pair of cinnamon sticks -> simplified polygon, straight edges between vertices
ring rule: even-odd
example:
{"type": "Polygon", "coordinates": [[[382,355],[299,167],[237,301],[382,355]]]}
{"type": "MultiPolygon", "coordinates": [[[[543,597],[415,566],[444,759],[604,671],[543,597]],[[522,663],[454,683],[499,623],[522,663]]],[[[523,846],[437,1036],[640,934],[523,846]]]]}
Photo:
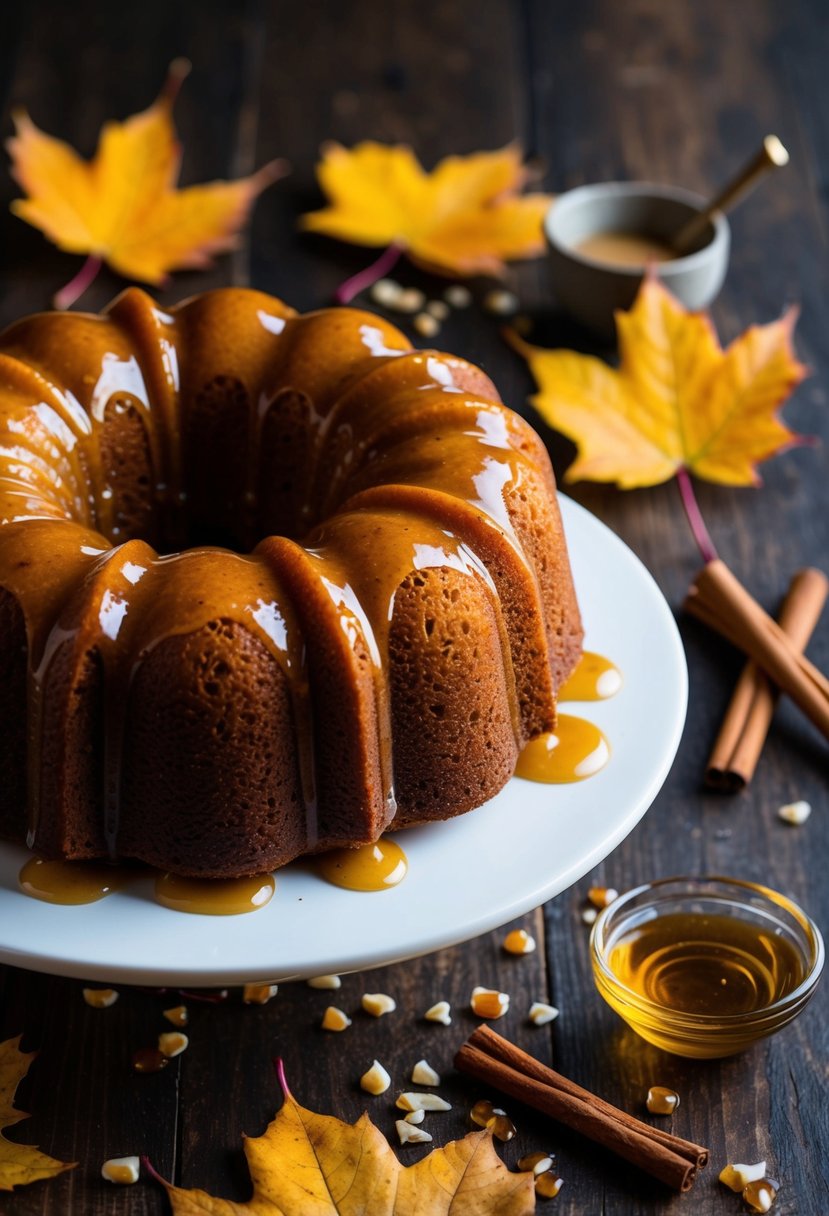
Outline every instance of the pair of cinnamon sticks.
{"type": "Polygon", "coordinates": [[[829,592],[829,580],[817,569],[800,570],[793,578],[777,623],[765,613],[721,560],[708,562],[693,583],[685,604],[686,610],[746,653],[750,659],[737,684],[707,768],[706,783],[727,792],[737,792],[751,781],[771,723],[778,690],[786,692],[829,740],[829,680],[802,655],[818,621],[829,592]]]}
{"type": "Polygon", "coordinates": [[[708,1150],[641,1121],[597,1097],[526,1053],[486,1026],[480,1026],[464,1043],[455,1057],[455,1066],[461,1071],[565,1124],[677,1190],[686,1191],[692,1186],[698,1171],[708,1163],[708,1150]]]}

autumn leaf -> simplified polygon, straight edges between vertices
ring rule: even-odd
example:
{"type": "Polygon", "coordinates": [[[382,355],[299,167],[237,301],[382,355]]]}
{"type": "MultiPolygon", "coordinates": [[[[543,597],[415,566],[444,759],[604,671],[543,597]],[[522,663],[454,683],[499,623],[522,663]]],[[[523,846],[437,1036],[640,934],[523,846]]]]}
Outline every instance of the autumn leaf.
{"type": "Polygon", "coordinates": [[[490,1132],[476,1132],[434,1151],[410,1167],[402,1166],[388,1143],[365,1112],[353,1126],[306,1109],[297,1103],[282,1079],[285,1099],[278,1114],[260,1138],[245,1138],[244,1147],[253,1185],[253,1198],[244,1204],[215,1198],[203,1191],[178,1188],[162,1180],[170,1198],[174,1216],[365,1216],[449,1216],[521,1216],[536,1211],[533,1172],[511,1173],[497,1157],[490,1132]]]}
{"type": "Polygon", "coordinates": [[[538,256],[544,249],[542,220],[552,201],[549,196],[540,194],[518,195],[527,178],[519,149],[513,144],[499,151],[449,157],[441,161],[430,174],[424,170],[410,148],[366,141],[349,150],[336,143],[324,145],[317,178],[331,205],[302,217],[301,227],[359,245],[394,248],[406,252],[411,259],[428,270],[445,275],[502,274],[505,260],[538,256]]]}
{"type": "Polygon", "coordinates": [[[62,1163],[40,1152],[37,1148],[9,1141],[2,1134],[2,1130],[29,1117],[26,1113],[14,1108],[13,1103],[15,1092],[21,1080],[26,1076],[30,1064],[37,1053],[24,1053],[19,1051],[20,1036],[0,1044],[0,1191],[11,1191],[14,1187],[53,1177],[74,1167],[74,1163],[62,1163]]]}
{"type": "Polygon", "coordinates": [[[626,489],[659,484],[685,469],[706,480],[731,485],[759,485],[755,464],[800,440],[778,417],[778,410],[806,373],[795,357],[791,340],[797,312],[790,310],[776,323],[751,327],[723,351],[708,316],[687,312],[654,276],[647,276],[630,311],[616,313],[621,361],[617,371],[598,359],[565,350],[542,350],[511,334],[510,341],[527,359],[540,391],[531,399],[545,420],[576,443],[579,455],[564,477],[569,483],[582,479],[615,483],[626,489]]]}
{"type": "Polygon", "coordinates": [[[28,196],[11,203],[11,210],[66,252],[88,254],[95,270],[103,260],[123,276],[154,284],[162,283],[170,270],[210,266],[213,255],[234,248],[257,194],[287,171],[284,162],[273,161],[249,177],[230,182],[218,181],[177,190],[181,156],[172,117],[173,105],[180,86],[190,69],[185,60],[174,61],[160,96],[148,109],[121,122],[109,122],[102,128],[95,157],[88,162],[69,145],[39,130],[24,109],[14,112],[16,135],[6,143],[12,159],[12,175],[28,196]]]}

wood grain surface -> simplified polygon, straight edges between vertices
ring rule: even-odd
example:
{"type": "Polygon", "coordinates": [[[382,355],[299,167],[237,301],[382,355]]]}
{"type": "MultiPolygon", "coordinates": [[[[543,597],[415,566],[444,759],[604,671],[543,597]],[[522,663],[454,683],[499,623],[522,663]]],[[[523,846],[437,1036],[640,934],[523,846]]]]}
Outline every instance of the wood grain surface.
{"type": "MultiPolygon", "coordinates": [[[[306,309],[328,303],[336,284],[371,260],[366,251],[295,233],[296,217],[320,201],[312,167],[323,139],[409,141],[424,161],[519,140],[545,164],[545,186],[553,192],[594,180],[642,177],[711,192],[771,129],[789,146],[792,163],[733,214],[732,270],[713,314],[724,340],[798,302],[797,352],[813,371],[786,412],[795,429],[828,438],[829,308],[826,285],[829,142],[829,19],[822,0],[626,0],[388,0],[263,0],[120,4],[32,0],[5,13],[0,49],[0,97],[6,134],[13,104],[24,104],[39,125],[91,155],[100,123],[148,105],[174,55],[186,54],[195,64],[177,108],[186,182],[242,173],[276,155],[290,158],[295,172],[261,199],[243,247],[207,273],[177,275],[160,297],[170,303],[213,285],[250,284],[306,309]]],[[[145,1152],[163,1175],[243,1201],[250,1193],[239,1137],[261,1132],[280,1101],[270,1061],[281,1053],[296,1095],[309,1106],[352,1120],[366,1105],[356,1080],[376,1056],[390,1069],[398,1089],[421,1054],[443,1073],[453,1112],[428,1117],[437,1144],[467,1131],[469,1104],[484,1094],[451,1072],[452,1053],[476,1022],[465,1009],[474,984],[496,985],[512,994],[512,1008],[498,1028],[582,1084],[638,1114],[649,1084],[673,1085],[683,1096],[671,1130],[710,1146],[712,1164],[690,1197],[677,1197],[557,1126],[515,1109],[520,1135],[503,1153],[508,1163],[535,1147],[555,1150],[566,1185],[548,1210],[568,1216],[738,1213],[741,1199],[716,1184],[726,1161],[766,1159],[783,1185],[775,1211],[784,1216],[823,1216],[829,1211],[827,1089],[829,1030],[824,989],[795,1024],[745,1055],[721,1062],[685,1062],[648,1047],[624,1027],[593,991],[581,907],[590,878],[621,888],[673,873],[725,873],[769,883],[800,901],[824,928],[829,922],[829,807],[826,744],[790,705],[781,705],[752,790],[734,799],[702,792],[703,765],[741,664],[738,655],[693,622],[680,619],[692,682],[687,726],[676,765],[649,815],[597,872],[523,921],[539,939],[539,952],[516,960],[501,952],[501,931],[411,963],[345,979],[335,1003],[356,1012],[363,990],[390,992],[399,1010],[378,1022],[358,1012],[345,1036],[324,1035],[318,1023],[331,994],[287,984],[265,1008],[244,1007],[236,991],[222,1004],[192,1003],[191,1048],[160,1075],[138,1077],[129,1070],[132,1050],[155,1041],[169,997],[128,989],[109,1011],[87,1008],[78,982],[0,968],[0,1040],[19,1032],[41,1054],[20,1090],[19,1105],[35,1113],[10,1135],[80,1165],[73,1173],[0,1197],[3,1216],[143,1216],[167,1211],[163,1193],[149,1181],[121,1190],[100,1181],[100,1165],[107,1156],[145,1152]],[[801,830],[780,824],[777,807],[799,797],[811,801],[815,813],[801,830]],[[535,1029],[525,1022],[530,1000],[547,996],[562,1009],[552,1027],[535,1029]],[[451,1001],[456,1015],[450,1028],[425,1023],[421,1013],[440,997],[451,1001]]],[[[700,485],[700,502],[722,556],[763,604],[775,609],[796,567],[829,564],[829,480],[825,448],[793,450],[766,466],[761,492],[700,485]]],[[[581,484],[571,492],[640,554],[677,610],[698,563],[674,486],[630,493],[581,484]]],[[[8,213],[14,183],[2,175],[0,322],[43,308],[79,265],[8,213]]],[[[509,403],[532,419],[527,370],[499,338],[498,323],[476,308],[452,316],[439,344],[485,366],[509,403]]],[[[542,341],[591,349],[591,339],[557,315],[544,259],[515,270],[513,281],[542,341]]],[[[104,271],[83,304],[101,308],[123,285],[104,271]]],[[[822,669],[829,669],[829,626],[821,623],[808,653],[822,669]]],[[[537,421],[561,475],[573,450],[537,421]]],[[[383,1131],[394,1134],[391,1102],[373,1098],[369,1109],[383,1131]]],[[[405,283],[432,285],[407,267],[405,283]]]]}

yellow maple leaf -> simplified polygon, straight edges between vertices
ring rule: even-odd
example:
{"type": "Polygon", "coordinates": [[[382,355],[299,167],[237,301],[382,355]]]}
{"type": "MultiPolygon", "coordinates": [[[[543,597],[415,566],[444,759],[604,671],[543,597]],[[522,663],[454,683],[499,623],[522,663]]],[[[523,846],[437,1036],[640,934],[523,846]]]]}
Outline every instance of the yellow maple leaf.
{"type": "Polygon", "coordinates": [[[630,311],[616,313],[620,352],[620,369],[614,370],[598,359],[569,351],[538,348],[511,334],[510,342],[525,356],[540,390],[531,400],[547,422],[577,443],[578,455],[564,477],[569,483],[580,479],[613,482],[626,489],[659,484],[684,468],[709,481],[732,485],[759,485],[755,465],[799,439],[776,415],[779,408],[806,373],[794,355],[791,340],[797,312],[790,310],[776,323],[751,327],[723,351],[707,316],[687,312],[654,276],[647,276],[630,311]]]}
{"type": "Polygon", "coordinates": [[[527,178],[519,149],[513,145],[498,151],[444,158],[431,173],[425,172],[410,148],[366,141],[349,150],[336,143],[324,145],[318,171],[319,182],[331,205],[301,217],[301,227],[359,245],[400,248],[425,269],[446,275],[502,274],[505,260],[538,256],[544,249],[542,220],[553,199],[543,194],[518,195],[527,178]]]}
{"type": "Polygon", "coordinates": [[[366,1216],[482,1216],[524,1216],[536,1210],[533,1172],[511,1173],[497,1157],[490,1132],[475,1132],[436,1150],[410,1167],[402,1166],[384,1136],[364,1113],[355,1124],[348,1125],[333,1117],[314,1113],[300,1106],[283,1083],[285,1098],[282,1108],[261,1137],[244,1139],[244,1147],[253,1185],[253,1198],[244,1204],[218,1199],[199,1189],[178,1188],[162,1180],[171,1201],[174,1216],[366,1216]]]}
{"type": "Polygon", "coordinates": [[[172,118],[174,100],[190,65],[179,59],[171,65],[166,84],[157,100],[146,110],[121,122],[109,122],[102,128],[95,157],[87,162],[69,145],[40,131],[23,109],[14,113],[16,135],[6,143],[12,159],[12,175],[29,197],[11,202],[12,212],[41,231],[61,249],[106,262],[121,275],[153,284],[162,283],[170,270],[206,267],[214,254],[234,248],[257,194],[286,171],[284,162],[273,161],[249,177],[230,182],[218,181],[177,190],[181,153],[172,118]]]}
{"type": "Polygon", "coordinates": [[[40,1152],[37,1148],[9,1141],[2,1134],[2,1130],[29,1117],[26,1113],[14,1108],[13,1101],[17,1087],[28,1071],[29,1065],[37,1053],[24,1053],[19,1051],[20,1036],[0,1044],[0,1191],[10,1191],[17,1186],[21,1186],[43,1179],[53,1177],[74,1167],[74,1163],[62,1163],[40,1152]]]}

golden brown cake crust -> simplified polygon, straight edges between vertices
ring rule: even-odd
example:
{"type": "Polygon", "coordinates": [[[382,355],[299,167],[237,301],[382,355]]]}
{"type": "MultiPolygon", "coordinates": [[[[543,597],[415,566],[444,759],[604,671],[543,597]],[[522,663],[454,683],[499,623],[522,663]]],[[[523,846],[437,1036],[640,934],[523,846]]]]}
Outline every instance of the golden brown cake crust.
{"type": "Polygon", "coordinates": [[[6,776],[0,796],[0,837],[29,840],[45,856],[135,858],[180,873],[217,877],[270,870],[305,852],[372,841],[390,824],[399,828],[468,811],[494,795],[508,779],[525,739],[554,725],[556,689],[577,660],[582,635],[549,459],[533,429],[505,407],[484,373],[452,355],[413,351],[404,336],[377,316],[349,309],[328,309],[301,317],[273,297],[236,288],[210,292],[164,313],[141,290],[129,289],[102,316],[43,314],[20,321],[0,336],[0,763],[6,776]]]}

